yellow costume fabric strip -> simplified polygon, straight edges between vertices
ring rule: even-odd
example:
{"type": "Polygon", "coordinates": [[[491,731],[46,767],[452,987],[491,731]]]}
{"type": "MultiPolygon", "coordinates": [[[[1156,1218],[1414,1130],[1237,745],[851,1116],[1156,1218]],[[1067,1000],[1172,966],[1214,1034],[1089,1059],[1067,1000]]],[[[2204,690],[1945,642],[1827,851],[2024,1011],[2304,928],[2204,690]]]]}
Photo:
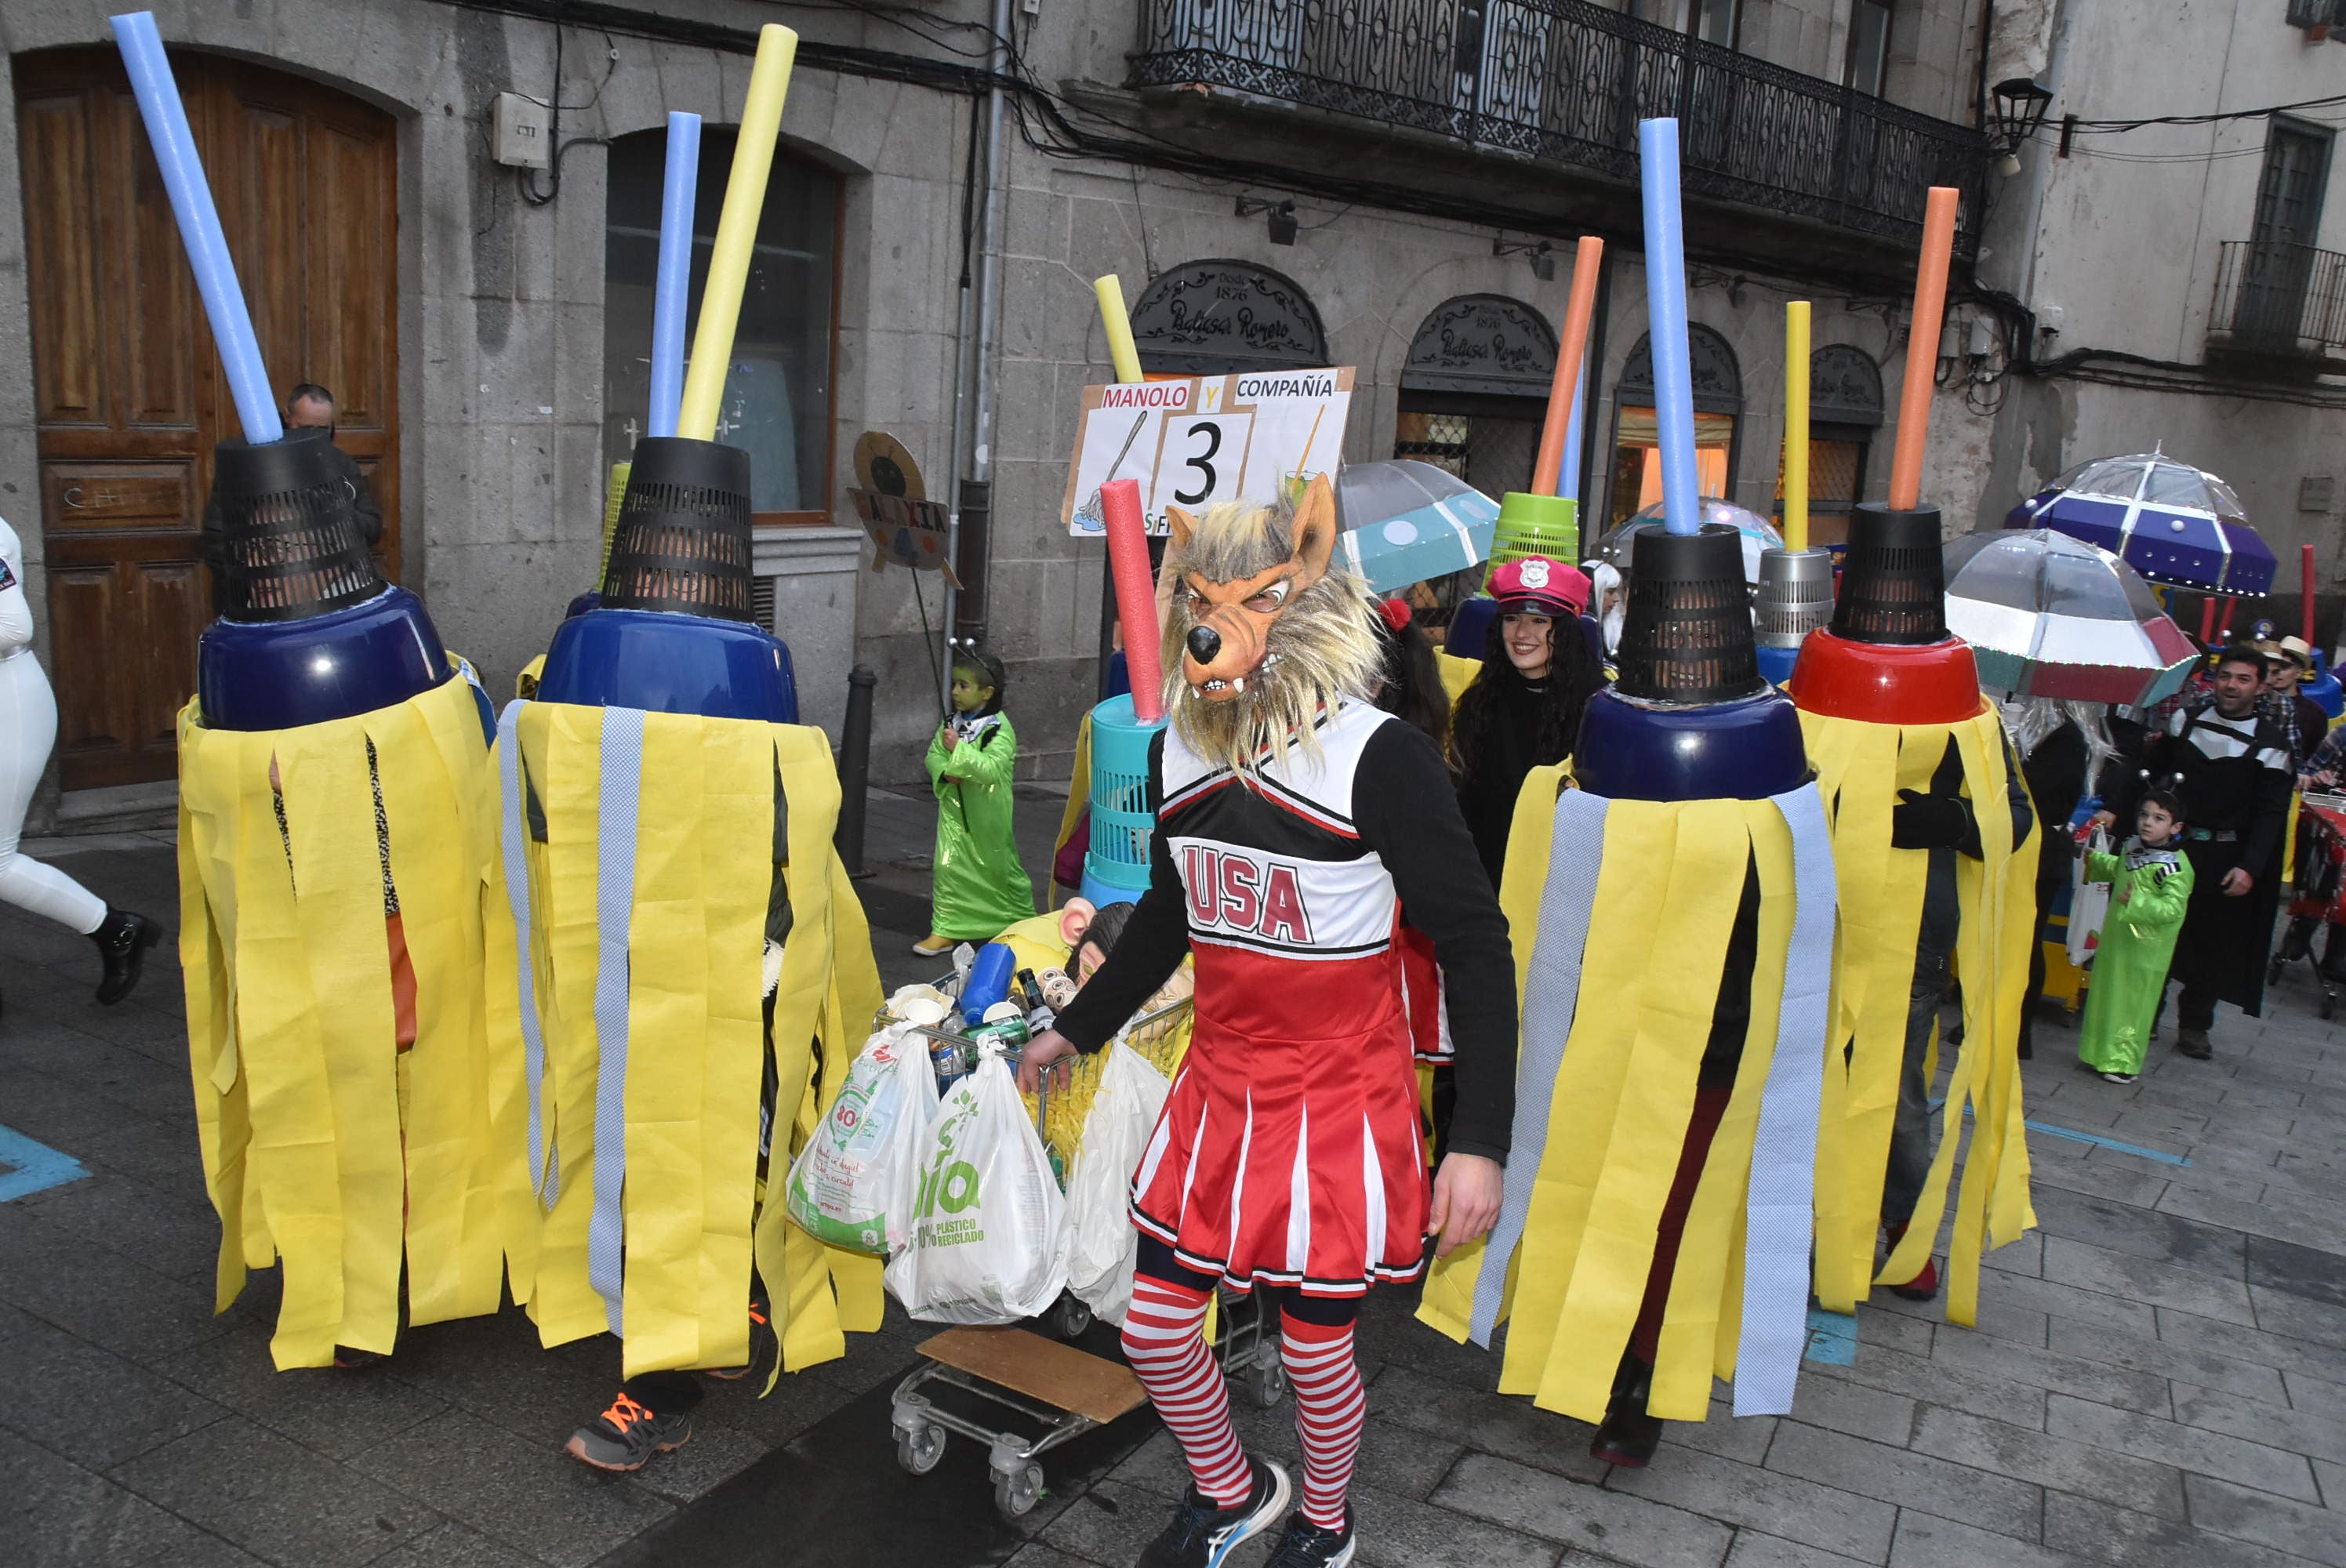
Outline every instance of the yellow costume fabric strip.
{"type": "MultiPolygon", "coordinates": [[[[1567,768],[1560,764],[1533,769],[1521,787],[1511,828],[1500,892],[1502,910],[1508,922],[1516,972],[1517,1003],[1520,1013],[1533,961],[1541,899],[1548,878],[1552,840],[1551,825],[1558,793],[1566,784],[1567,768]]],[[[1478,1239],[1432,1263],[1422,1294],[1419,1319],[1459,1343],[1465,1342],[1471,1331],[1474,1304],[1487,1248],[1484,1240],[1478,1239]]],[[[1511,1308],[1514,1281],[1510,1279],[1500,1318],[1504,1321],[1511,1308]]]]}
{"type": "Polygon", "coordinates": [[[501,1304],[505,1218],[496,1200],[498,1154],[484,993],[483,877],[494,848],[487,811],[491,803],[477,708],[467,687],[462,699],[386,710],[371,724],[387,823],[436,823],[433,830],[392,831],[388,841],[393,885],[402,891],[402,925],[416,980],[417,1038],[403,1060],[407,1087],[403,1114],[407,1172],[406,1267],[410,1323],[423,1324],[496,1312],[501,1304]]]}
{"type": "Polygon", "coordinates": [[[403,1266],[410,1278],[413,1321],[496,1308],[501,1226],[481,1179],[494,1160],[484,1094],[487,1064],[481,1003],[479,813],[486,754],[469,685],[459,676],[404,704],[343,720],[266,734],[208,730],[192,703],[180,720],[183,941],[193,1077],[209,1188],[224,1227],[217,1293],[223,1308],[241,1285],[242,1270],[282,1252],[285,1286],[272,1355],[280,1368],[327,1365],[337,1344],[389,1352],[398,1329],[403,1266]],[[417,1042],[403,1066],[398,1054],[375,799],[377,787],[417,992],[417,1042]]]}
{"type": "Polygon", "coordinates": [[[1557,1084],[1558,1109],[1571,1108],[1550,1142],[1564,1144],[1568,1174],[1557,1195],[1565,1235],[1576,1231],[1570,1246],[1542,1260],[1535,1248],[1548,1230],[1535,1196],[1506,1382],[1520,1379],[1515,1336],[1524,1330],[1534,1267],[1542,1263],[1560,1275],[1562,1302],[1552,1339],[1575,1353],[1548,1356],[1538,1378],[1535,1403],[1586,1420],[1602,1419],[1618,1357],[1602,1349],[1626,1344],[1647,1282],[1658,1219],[1678,1162],[1750,847],[1739,801],[1700,801],[1675,804],[1621,800],[1608,813],[1599,889],[1574,1033],[1557,1084]],[[1647,886],[1620,904],[1607,900],[1606,874],[1617,862],[1635,866],[1647,886]],[[1625,988],[1636,1005],[1621,1006],[1625,988]]]}
{"type": "Polygon", "coordinates": [[[1912,1278],[1937,1244],[1967,1105],[1974,1116],[1950,1258],[1950,1320],[1974,1320],[1979,1259],[1991,1234],[1997,1246],[2033,1227],[2016,1054],[2019,1016],[2035,915],[2033,833],[2014,844],[2007,805],[2007,759],[1995,710],[1984,702],[1976,716],[1957,725],[1891,726],[1800,715],[1832,824],[1842,921],[1836,965],[1835,1022],[1820,1146],[1817,1288],[1828,1309],[1849,1311],[1874,1282],[1912,1278]],[[1927,791],[1952,743],[1962,766],[1962,793],[1973,802],[1984,857],[1956,856],[1960,923],[1955,957],[1965,1017],[1964,1039],[1953,1065],[1929,1175],[1902,1242],[1876,1273],[1873,1266],[1929,854],[1890,846],[1891,812],[1902,788],[1927,791]]]}
{"type": "Polygon", "coordinates": [[[1080,889],[1060,885],[1055,878],[1057,854],[1065,850],[1089,807],[1091,717],[1087,710],[1080,721],[1074,748],[1069,790],[1054,843],[1054,901],[1075,895],[1080,889]]]}
{"type": "MultiPolygon", "coordinates": [[[[883,1000],[866,923],[831,842],[841,797],[826,739],[805,727],[646,714],[629,943],[624,1298],[625,1372],[743,1364],[751,1358],[747,1315],[752,1259],[765,1282],[786,1370],[842,1354],[844,1329],[876,1329],[882,1310],[879,1275],[793,1231],[779,1204],[761,1209],[761,1196],[818,1116],[817,1052],[830,1095],[883,1000]],[[759,1149],[760,1084],[768,1059],[761,982],[777,776],[788,808],[790,921],[770,1033],[776,1087],[769,1156],[759,1149]]],[[[546,839],[526,844],[535,953],[495,943],[495,1027],[505,1063],[497,1085],[498,1125],[526,1128],[528,1094],[519,1067],[518,963],[533,962],[546,1052],[538,1109],[552,1178],[525,1290],[520,1279],[527,1247],[513,1248],[517,1285],[547,1346],[605,1331],[606,1309],[588,1282],[586,1240],[595,1156],[597,833],[602,784],[602,709],[530,702],[517,715],[520,780],[534,792],[546,839]]],[[[506,1212],[537,1204],[526,1168],[498,1183],[506,1212]]],[[[506,909],[501,872],[489,884],[493,910],[506,909]]]]}
{"type": "Polygon", "coordinates": [[[1795,905],[1791,833],[1774,802],[1739,802],[1760,891],[1757,948],[1749,999],[1749,1020],[1730,1100],[1714,1135],[1683,1231],[1672,1279],[1647,1410],[1664,1419],[1703,1420],[1708,1411],[1713,1377],[1733,1380],[1741,1323],[1743,1245],[1752,1158],[1761,1099],[1773,1063],[1795,905]]]}
{"type": "Polygon", "coordinates": [[[1803,711],[1800,717],[1832,831],[1841,920],[1824,1105],[1819,1145],[1818,1291],[1827,1310],[1851,1312],[1871,1280],[1891,1134],[1895,1118],[1906,1022],[1927,871],[1927,852],[1891,848],[1891,814],[1902,788],[1926,791],[1946,748],[1945,727],[1892,727],[1822,718],[1803,711]]]}
{"type": "Polygon", "coordinates": [[[248,1268],[268,1267],[276,1257],[249,1172],[250,1111],[230,1012],[231,987],[222,928],[234,929],[234,883],[225,854],[240,808],[234,797],[235,748],[201,748],[190,735],[194,723],[192,706],[178,718],[182,769],[177,847],[182,920],[179,942],[190,1046],[191,1075],[207,1192],[223,1226],[216,1269],[215,1311],[225,1311],[241,1292],[248,1268]],[[219,819],[224,805],[230,820],[224,827],[219,819]]]}

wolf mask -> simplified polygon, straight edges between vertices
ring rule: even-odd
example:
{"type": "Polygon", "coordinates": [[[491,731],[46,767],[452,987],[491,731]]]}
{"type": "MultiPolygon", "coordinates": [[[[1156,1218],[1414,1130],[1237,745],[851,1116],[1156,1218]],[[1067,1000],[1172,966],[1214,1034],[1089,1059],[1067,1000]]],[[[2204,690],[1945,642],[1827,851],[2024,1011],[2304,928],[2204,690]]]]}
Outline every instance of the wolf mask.
{"type": "Polygon", "coordinates": [[[1203,758],[1243,772],[1267,751],[1281,755],[1294,739],[1314,753],[1313,726],[1321,709],[1343,698],[1369,701],[1381,663],[1368,596],[1356,577],[1331,568],[1338,533],[1333,492],[1323,476],[1311,481],[1299,498],[1269,506],[1229,503],[1194,517],[1178,507],[1168,508],[1173,549],[1164,568],[1175,585],[1165,632],[1164,666],[1179,670],[1180,685],[1168,681],[1172,724],[1185,743],[1203,758]]]}

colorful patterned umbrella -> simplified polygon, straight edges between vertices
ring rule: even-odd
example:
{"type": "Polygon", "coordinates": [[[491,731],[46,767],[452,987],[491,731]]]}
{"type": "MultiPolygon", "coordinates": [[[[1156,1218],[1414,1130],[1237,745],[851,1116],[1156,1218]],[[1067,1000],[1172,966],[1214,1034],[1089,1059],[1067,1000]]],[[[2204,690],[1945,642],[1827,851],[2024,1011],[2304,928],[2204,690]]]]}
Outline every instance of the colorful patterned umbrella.
{"type": "Polygon", "coordinates": [[[1481,564],[1489,555],[1500,505],[1462,480],[1432,463],[1413,460],[1389,460],[1344,466],[1336,476],[1336,493],[1344,563],[1379,595],[1394,594],[1413,584],[1439,577],[1481,564]]]}
{"type": "Polygon", "coordinates": [[[2198,654],[2194,645],[2161,609],[2144,578],[2115,555],[2052,529],[1975,532],[1946,543],[1943,550],[1947,580],[1946,619],[1949,629],[1973,645],[1983,687],[2024,695],[2144,707],[2180,688],[2198,654]]]}
{"type": "Polygon", "coordinates": [[[2006,529],[2052,528],[2116,554],[2150,581],[2230,595],[2260,596],[2270,588],[2278,564],[2271,551],[2249,524],[2238,498],[2220,478],[2157,452],[2094,460],[2074,468],[2007,514],[2006,529]]]}

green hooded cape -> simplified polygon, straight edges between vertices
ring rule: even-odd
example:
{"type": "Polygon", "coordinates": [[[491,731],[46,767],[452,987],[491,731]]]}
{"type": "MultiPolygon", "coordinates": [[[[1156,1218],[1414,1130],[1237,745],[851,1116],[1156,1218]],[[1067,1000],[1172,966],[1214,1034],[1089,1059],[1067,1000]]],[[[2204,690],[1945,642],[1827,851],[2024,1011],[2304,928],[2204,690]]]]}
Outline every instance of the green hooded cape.
{"type": "Polygon", "coordinates": [[[987,942],[1009,925],[1037,913],[1031,883],[1019,860],[1013,831],[1012,777],[1016,752],[1016,735],[1006,714],[997,713],[974,726],[974,732],[949,751],[944,745],[942,728],[927,750],[926,766],[940,806],[933,866],[933,932],[959,941],[987,942]]]}
{"type": "Polygon", "coordinates": [[[2178,853],[2172,867],[2154,862],[2128,871],[2122,854],[2088,853],[2086,880],[2116,884],[2094,960],[2079,1049],[2081,1061],[2096,1071],[2139,1074],[2195,877],[2190,861],[2178,853]]]}

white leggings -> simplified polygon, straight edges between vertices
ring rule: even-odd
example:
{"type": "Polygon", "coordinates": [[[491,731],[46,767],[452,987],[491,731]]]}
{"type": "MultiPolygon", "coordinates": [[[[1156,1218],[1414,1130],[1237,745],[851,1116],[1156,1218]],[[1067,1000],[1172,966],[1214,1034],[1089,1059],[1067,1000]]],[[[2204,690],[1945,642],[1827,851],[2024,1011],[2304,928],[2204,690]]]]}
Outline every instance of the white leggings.
{"type": "Polygon", "coordinates": [[[17,851],[25,817],[56,738],[58,711],[44,672],[29,650],[0,658],[0,901],[58,921],[81,933],[95,932],[106,919],[107,904],[70,877],[17,851]]]}

